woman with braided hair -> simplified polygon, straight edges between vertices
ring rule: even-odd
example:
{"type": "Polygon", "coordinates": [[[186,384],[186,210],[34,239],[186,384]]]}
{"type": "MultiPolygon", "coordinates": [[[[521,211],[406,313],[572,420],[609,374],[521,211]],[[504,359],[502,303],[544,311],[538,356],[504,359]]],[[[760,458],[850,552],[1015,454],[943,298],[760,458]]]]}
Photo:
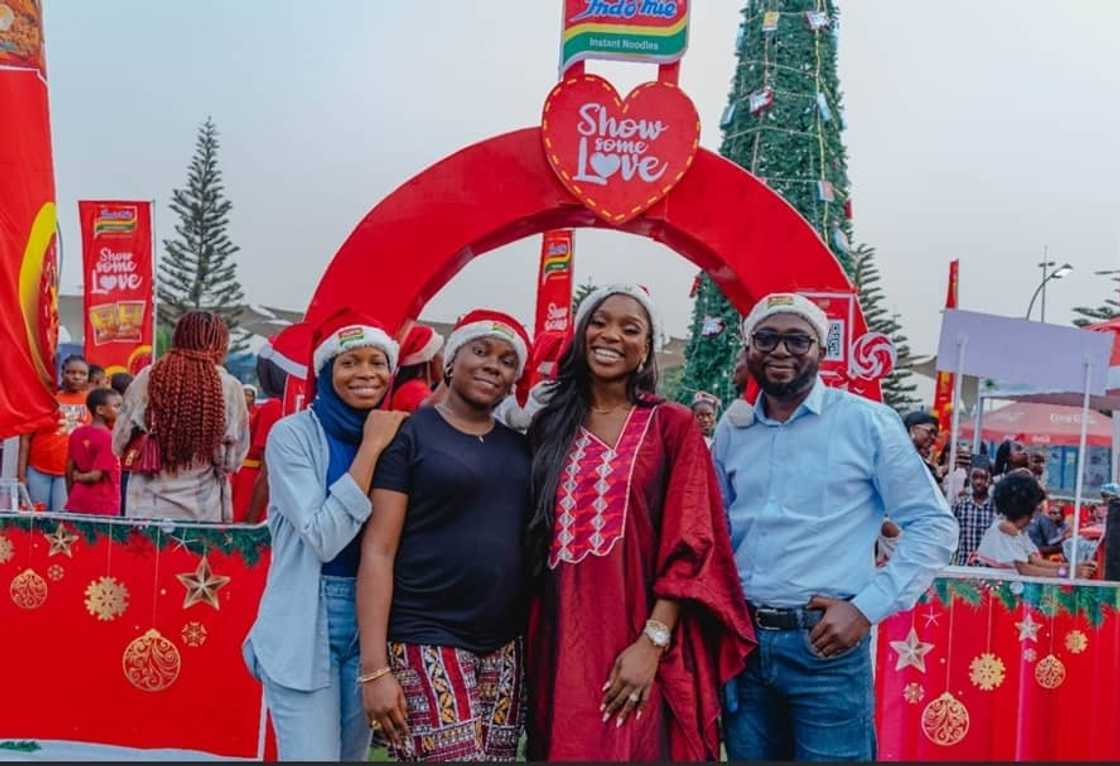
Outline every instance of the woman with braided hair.
{"type": "Polygon", "coordinates": [[[183,315],[175,325],[171,349],[157,362],[141,371],[128,389],[113,435],[114,451],[120,456],[140,431],[158,444],[159,472],[150,473],[133,472],[128,484],[125,515],[132,517],[182,519],[231,522],[232,511],[229,475],[241,465],[249,446],[248,412],[240,383],[220,366],[228,352],[229,330],[218,315],[204,311],[192,311],[183,315]]]}

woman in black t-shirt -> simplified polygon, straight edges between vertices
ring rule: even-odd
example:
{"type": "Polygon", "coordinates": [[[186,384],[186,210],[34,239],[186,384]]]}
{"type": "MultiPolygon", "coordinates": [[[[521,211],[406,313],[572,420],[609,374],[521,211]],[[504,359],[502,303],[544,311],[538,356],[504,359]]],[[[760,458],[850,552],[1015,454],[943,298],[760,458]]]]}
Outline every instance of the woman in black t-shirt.
{"type": "Polygon", "coordinates": [[[374,511],[364,533],[357,591],[363,701],[372,724],[384,732],[398,761],[513,760],[525,721],[523,635],[527,603],[522,541],[530,510],[530,457],[524,437],[494,420],[492,413],[523,372],[528,355],[529,338],[516,320],[498,312],[475,310],[460,320],[446,345],[448,395],[443,403],[416,411],[381,456],[372,486],[374,511]]]}

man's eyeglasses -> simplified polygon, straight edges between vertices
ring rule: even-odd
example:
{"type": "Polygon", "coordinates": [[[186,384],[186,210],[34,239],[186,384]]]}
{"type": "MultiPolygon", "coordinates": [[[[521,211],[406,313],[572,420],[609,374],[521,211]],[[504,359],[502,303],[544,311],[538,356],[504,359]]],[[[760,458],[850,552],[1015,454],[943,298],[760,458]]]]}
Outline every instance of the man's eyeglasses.
{"type": "Polygon", "coordinates": [[[798,356],[807,354],[816,342],[815,338],[802,333],[789,333],[785,334],[767,330],[761,330],[752,334],[751,343],[754,348],[763,353],[773,352],[778,347],[779,343],[783,343],[788,352],[798,356]]]}

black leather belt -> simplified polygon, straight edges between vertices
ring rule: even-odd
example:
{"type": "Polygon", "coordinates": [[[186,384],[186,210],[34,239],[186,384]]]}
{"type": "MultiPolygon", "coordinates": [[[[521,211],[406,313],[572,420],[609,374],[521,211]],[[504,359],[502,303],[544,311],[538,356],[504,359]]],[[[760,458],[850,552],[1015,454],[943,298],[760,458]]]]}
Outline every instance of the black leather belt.
{"type": "Polygon", "coordinates": [[[822,610],[799,608],[779,608],[760,606],[748,603],[749,612],[756,628],[764,630],[784,630],[813,629],[823,616],[822,610]]]}

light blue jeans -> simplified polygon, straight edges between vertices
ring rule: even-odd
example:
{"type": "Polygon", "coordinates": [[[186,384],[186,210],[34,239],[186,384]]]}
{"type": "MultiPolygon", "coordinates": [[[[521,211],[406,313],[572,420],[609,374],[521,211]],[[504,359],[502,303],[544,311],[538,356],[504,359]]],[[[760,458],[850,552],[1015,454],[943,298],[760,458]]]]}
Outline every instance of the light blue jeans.
{"type": "Polygon", "coordinates": [[[331,683],[329,687],[309,692],[296,690],[276,684],[261,669],[260,674],[277,739],[279,759],[284,760],[338,761],[367,761],[372,733],[363,709],[359,683],[359,652],[355,603],[355,578],[321,576],[320,595],[326,605],[330,646],[331,683]]]}
{"type": "Polygon", "coordinates": [[[57,476],[41,472],[28,465],[27,470],[27,489],[32,503],[43,503],[46,511],[57,512],[64,511],[68,495],[64,476],[57,476]]]}
{"type": "Polygon", "coordinates": [[[746,670],[724,688],[724,723],[728,761],[875,761],[876,753],[872,675],[868,635],[842,655],[824,658],[814,652],[805,629],[755,631],[759,645],[749,658],[746,670]]]}

